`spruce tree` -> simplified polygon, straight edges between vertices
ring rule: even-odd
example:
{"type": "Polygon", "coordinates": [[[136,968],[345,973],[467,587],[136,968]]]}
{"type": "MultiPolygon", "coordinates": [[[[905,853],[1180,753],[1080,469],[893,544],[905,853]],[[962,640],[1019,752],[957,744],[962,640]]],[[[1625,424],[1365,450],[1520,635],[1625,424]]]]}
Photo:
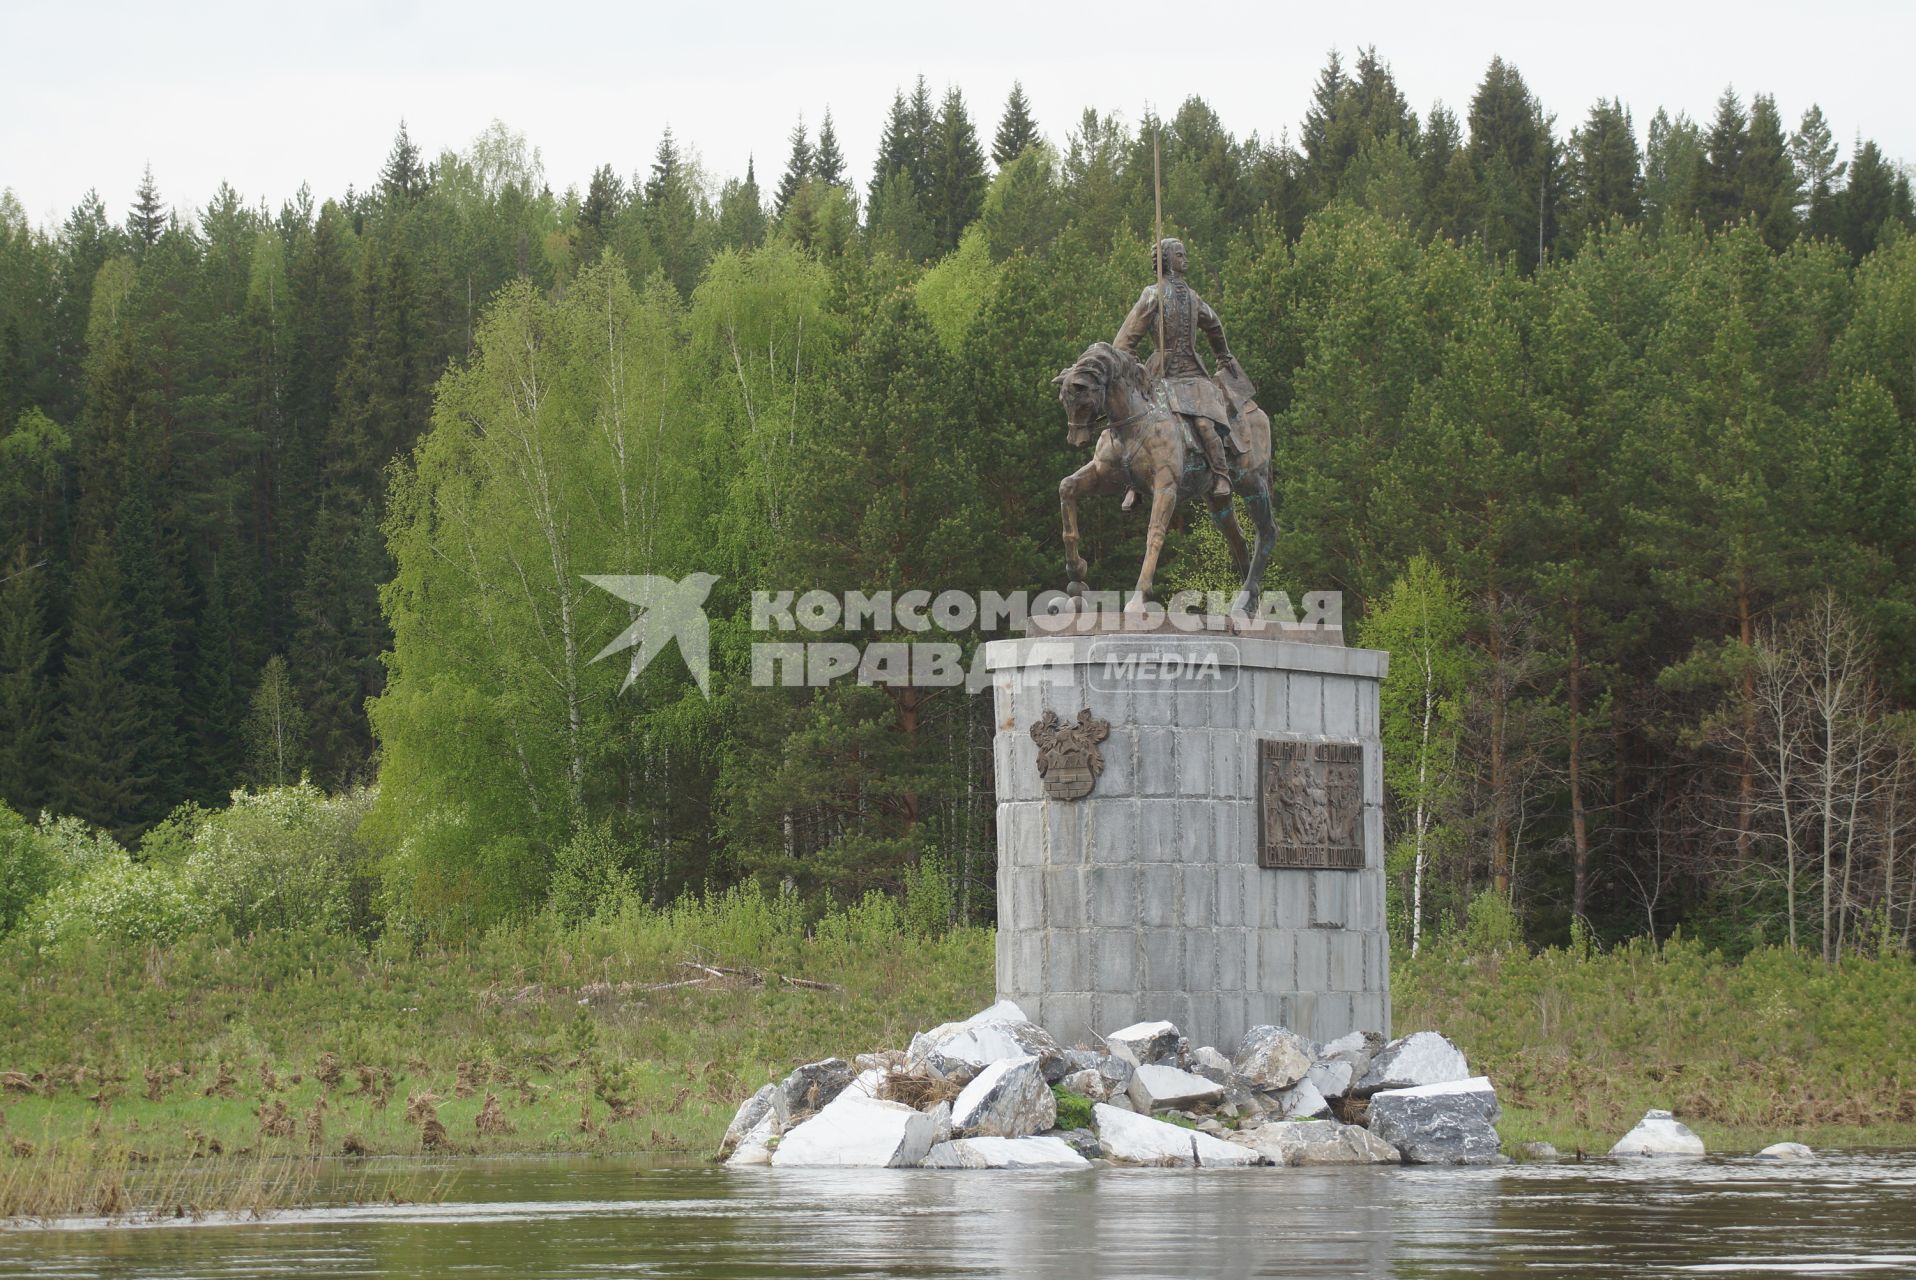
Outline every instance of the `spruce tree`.
{"type": "Polygon", "coordinates": [[[1555,167],[1555,148],[1547,119],[1516,68],[1495,56],[1472,101],[1469,113],[1469,156],[1477,185],[1484,249],[1495,260],[1515,252],[1520,266],[1527,270],[1537,265],[1542,248],[1554,239],[1552,175],[1555,167]]]}
{"type": "Polygon", "coordinates": [[[1716,226],[1739,219],[1745,212],[1742,166],[1749,141],[1749,122],[1739,98],[1732,88],[1725,90],[1719,99],[1717,113],[1705,138],[1705,160],[1703,196],[1703,211],[1709,226],[1716,226]]]}
{"type": "Polygon", "coordinates": [[[1570,234],[1580,239],[1616,217],[1634,223],[1642,216],[1643,203],[1642,162],[1629,112],[1619,100],[1600,99],[1592,108],[1583,126],[1572,133],[1569,146],[1570,184],[1570,234]]]}
{"type": "Polygon", "coordinates": [[[9,559],[0,562],[0,802],[26,814],[42,806],[48,798],[47,755],[53,720],[53,691],[46,672],[53,641],[47,630],[45,595],[51,566],[47,558],[30,561],[26,543],[20,542],[9,559]]]}
{"type": "Polygon", "coordinates": [[[847,184],[845,174],[845,160],[837,138],[829,107],[825,112],[821,123],[817,146],[812,158],[811,173],[814,178],[824,184],[845,188],[847,184]]]}
{"type": "Polygon", "coordinates": [[[1859,262],[1878,246],[1887,227],[1895,222],[1907,226],[1910,215],[1910,191],[1908,181],[1894,170],[1874,141],[1864,141],[1859,138],[1853,150],[1848,172],[1848,184],[1836,198],[1835,221],[1837,234],[1855,261],[1859,262]]]}
{"type": "Polygon", "coordinates": [[[1348,84],[1338,51],[1333,48],[1312,92],[1311,103],[1306,112],[1300,139],[1305,166],[1305,178],[1317,203],[1322,204],[1335,194],[1343,167],[1334,151],[1333,129],[1348,84]]]}
{"type": "Polygon", "coordinates": [[[1781,251],[1797,233],[1797,208],[1803,194],[1773,96],[1760,94],[1752,100],[1746,144],[1740,176],[1740,208],[1754,218],[1767,245],[1781,251]]]}
{"type": "Polygon", "coordinates": [[[140,727],[135,689],[129,677],[132,656],[114,547],[104,531],[90,538],[73,583],[53,747],[52,808],[113,830],[122,839],[130,838],[138,828],[137,816],[148,800],[140,786],[136,757],[140,727]]]}
{"type": "Polygon", "coordinates": [[[747,172],[743,180],[735,179],[727,182],[720,195],[718,217],[718,244],[722,249],[750,249],[762,244],[765,236],[766,220],[760,189],[756,181],[754,160],[748,155],[747,172]]]}
{"type": "Polygon", "coordinates": [[[167,225],[168,215],[162,201],[149,163],[145,168],[128,217],[127,232],[137,251],[150,247],[157,242],[167,225]]]}
{"type": "Polygon", "coordinates": [[[802,185],[813,176],[815,156],[807,135],[801,115],[789,136],[790,148],[786,169],[780,180],[774,199],[774,216],[781,219],[802,185]]]}
{"type": "Polygon", "coordinates": [[[1681,112],[1673,119],[1660,107],[1649,124],[1647,135],[1644,196],[1646,221],[1653,232],[1682,226],[1700,211],[1705,177],[1705,159],[1701,134],[1694,122],[1681,112]]]}
{"type": "Polygon", "coordinates": [[[997,167],[1002,170],[1038,140],[1038,131],[1029,109],[1029,104],[1020,82],[1014,81],[994,137],[992,158],[997,167]]]}
{"type": "Polygon", "coordinates": [[[426,176],[420,151],[410,139],[406,124],[402,118],[396,137],[380,174],[380,185],[388,200],[409,200],[425,192],[426,176]]]}
{"type": "Polygon", "coordinates": [[[928,83],[922,74],[916,77],[912,94],[906,105],[907,144],[904,157],[906,169],[921,200],[931,194],[938,165],[934,154],[937,144],[938,113],[933,105],[928,83]]]}
{"type": "MultiPolygon", "coordinates": [[[[902,90],[896,90],[880,140],[865,203],[868,226],[876,227],[884,216],[885,189],[895,176],[909,172],[916,143],[912,134],[909,106],[902,90]]],[[[906,187],[912,185],[908,177],[906,187]]]]}
{"type": "Polygon", "coordinates": [[[125,477],[115,528],[122,616],[126,626],[126,675],[136,784],[142,800],[124,816],[145,825],[160,820],[186,792],[187,761],[182,731],[182,699],[175,655],[181,586],[171,563],[166,532],[152,502],[146,468],[136,462],[125,477]]]}
{"type": "Polygon", "coordinates": [[[192,727],[191,780],[189,789],[193,798],[216,805],[238,782],[239,704],[235,674],[235,636],[227,602],[226,571],[223,564],[208,575],[204,601],[194,635],[194,660],[188,702],[188,718],[192,727]]]}
{"type": "Polygon", "coordinates": [[[955,250],[963,231],[980,213],[987,185],[983,153],[960,91],[955,86],[947,91],[936,119],[931,156],[933,166],[932,185],[928,209],[938,252],[955,250]]]}
{"type": "Polygon", "coordinates": [[[585,196],[579,206],[575,236],[577,245],[576,266],[583,267],[596,261],[615,228],[626,202],[625,184],[608,163],[594,169],[585,196]]]}
{"type": "Polygon", "coordinates": [[[1474,200],[1461,128],[1454,113],[1440,102],[1431,108],[1424,131],[1418,159],[1421,194],[1424,212],[1423,229],[1429,235],[1458,239],[1468,234],[1474,200]]]}
{"type": "Polygon", "coordinates": [[[684,297],[689,297],[706,262],[705,236],[691,174],[669,126],[664,131],[642,194],[646,235],[665,272],[684,297]]]}
{"type": "Polygon", "coordinates": [[[330,486],[316,513],[300,587],[293,600],[295,626],[292,656],[296,695],[306,722],[306,753],[324,786],[345,785],[363,776],[372,751],[365,701],[381,689],[380,655],[390,642],[379,608],[375,584],[386,581],[392,573],[377,531],[377,516],[371,500],[346,485],[330,486]]]}

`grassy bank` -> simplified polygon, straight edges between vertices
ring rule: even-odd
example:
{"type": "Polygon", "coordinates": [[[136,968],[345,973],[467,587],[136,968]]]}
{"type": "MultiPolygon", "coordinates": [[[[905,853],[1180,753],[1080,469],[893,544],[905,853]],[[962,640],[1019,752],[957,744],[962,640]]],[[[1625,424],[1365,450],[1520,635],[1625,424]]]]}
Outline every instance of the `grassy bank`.
{"type": "Polygon", "coordinates": [[[1520,949],[1478,958],[1443,949],[1394,970],[1395,1033],[1441,1029],[1463,1046],[1474,1069],[1494,1079],[1506,1114],[1499,1128],[1507,1144],[1541,1138],[1565,1149],[1602,1153],[1650,1107],[1668,1107],[1699,1133],[1711,1150],[1748,1151],[1785,1139],[1821,1146],[1916,1145],[1916,968],[1907,957],[1847,958],[1836,969],[1807,954],[1764,948],[1733,964],[1694,945],[1674,941],[1658,949],[1639,941],[1605,955],[1583,956],[1559,948],[1532,955],[1520,949]]]}
{"type": "MultiPolygon", "coordinates": [[[[883,899],[806,926],[793,905],[747,892],[660,912],[639,909],[573,929],[530,923],[457,950],[372,949],[327,935],[266,934],[241,942],[194,937],[161,949],[70,943],[42,952],[14,940],[0,954],[0,1165],[41,1168],[142,1167],[183,1158],[226,1161],[256,1180],[258,1159],[322,1155],[640,1150],[709,1153],[740,1098],[801,1060],[905,1043],[914,1030],[976,1009],[992,997],[992,935],[983,929],[920,938],[883,899]]],[[[1916,1144],[1916,1071],[1910,1064],[1916,969],[1903,959],[1852,961],[1832,971],[1811,958],[1766,950],[1734,965],[1682,944],[1599,955],[1437,952],[1396,968],[1396,1030],[1444,1029],[1499,1086],[1508,1142],[1543,1137],[1565,1149],[1603,1150],[1649,1106],[1671,1106],[1717,1149],[1748,1149],[1788,1137],[1829,1145],[1916,1144]]]]}
{"type": "Polygon", "coordinates": [[[459,950],[366,949],[339,936],[268,934],[241,943],[193,937],[162,949],[69,943],[45,952],[11,941],[0,956],[0,1159],[50,1156],[80,1145],[125,1153],[136,1163],[189,1156],[632,1150],[711,1151],[741,1096],[798,1062],[847,1049],[901,1043],[927,1023],[970,1012],[991,996],[992,935],[964,929],[933,940],[911,935],[886,899],[831,915],[808,931],[793,905],[746,892],[660,912],[638,910],[569,930],[541,923],[498,932],[459,950]]]}

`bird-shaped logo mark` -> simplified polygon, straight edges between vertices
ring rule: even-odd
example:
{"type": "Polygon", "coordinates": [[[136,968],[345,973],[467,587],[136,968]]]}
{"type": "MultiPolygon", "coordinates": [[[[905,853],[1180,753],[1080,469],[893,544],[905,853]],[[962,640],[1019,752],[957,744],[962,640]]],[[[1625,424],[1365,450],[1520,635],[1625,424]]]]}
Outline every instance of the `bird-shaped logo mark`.
{"type": "Polygon", "coordinates": [[[586,580],[635,607],[632,624],[590,660],[596,662],[622,650],[634,649],[621,693],[628,689],[652,660],[676,638],[683,660],[705,697],[710,698],[709,649],[709,623],[702,607],[718,576],[702,572],[690,574],[681,581],[653,575],[585,575],[586,580]]]}

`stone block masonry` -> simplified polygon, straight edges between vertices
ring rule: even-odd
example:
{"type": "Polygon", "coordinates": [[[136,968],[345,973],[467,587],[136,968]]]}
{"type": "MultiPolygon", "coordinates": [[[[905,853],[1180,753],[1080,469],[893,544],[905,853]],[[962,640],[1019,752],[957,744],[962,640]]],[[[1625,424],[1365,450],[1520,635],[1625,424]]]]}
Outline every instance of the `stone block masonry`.
{"type": "Polygon", "coordinates": [[[1384,903],[1378,688],[1389,658],[1377,650],[1210,633],[1037,635],[987,645],[995,706],[999,857],[998,997],[1014,1001],[1067,1044],[1137,1022],[1170,1018],[1191,1040],[1231,1053],[1247,1027],[1276,1023],[1323,1042],[1356,1030],[1390,1032],[1388,953],[1384,903]],[[1273,779],[1260,773],[1259,740],[1362,745],[1346,798],[1306,789],[1297,826],[1283,826],[1266,796],[1273,779]],[[1089,795],[1076,801],[1047,798],[1030,730],[1048,710],[1070,723],[1085,709],[1110,724],[1102,771],[1089,795]],[[1353,796],[1361,806],[1352,827],[1364,848],[1361,868],[1260,866],[1259,842],[1307,833],[1353,796]]]}

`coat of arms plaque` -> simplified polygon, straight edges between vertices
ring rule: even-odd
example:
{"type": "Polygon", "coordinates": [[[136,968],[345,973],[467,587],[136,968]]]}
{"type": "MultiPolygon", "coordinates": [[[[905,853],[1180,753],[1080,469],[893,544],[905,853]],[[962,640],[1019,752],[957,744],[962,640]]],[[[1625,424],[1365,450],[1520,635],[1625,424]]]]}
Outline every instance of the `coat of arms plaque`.
{"type": "Polygon", "coordinates": [[[1059,800],[1076,800],[1089,794],[1105,764],[1098,744],[1110,735],[1110,723],[1094,717],[1088,707],[1078,713],[1076,724],[1067,724],[1053,711],[1046,710],[1039,721],[1032,725],[1030,732],[1039,749],[1036,764],[1048,798],[1059,800]]]}

